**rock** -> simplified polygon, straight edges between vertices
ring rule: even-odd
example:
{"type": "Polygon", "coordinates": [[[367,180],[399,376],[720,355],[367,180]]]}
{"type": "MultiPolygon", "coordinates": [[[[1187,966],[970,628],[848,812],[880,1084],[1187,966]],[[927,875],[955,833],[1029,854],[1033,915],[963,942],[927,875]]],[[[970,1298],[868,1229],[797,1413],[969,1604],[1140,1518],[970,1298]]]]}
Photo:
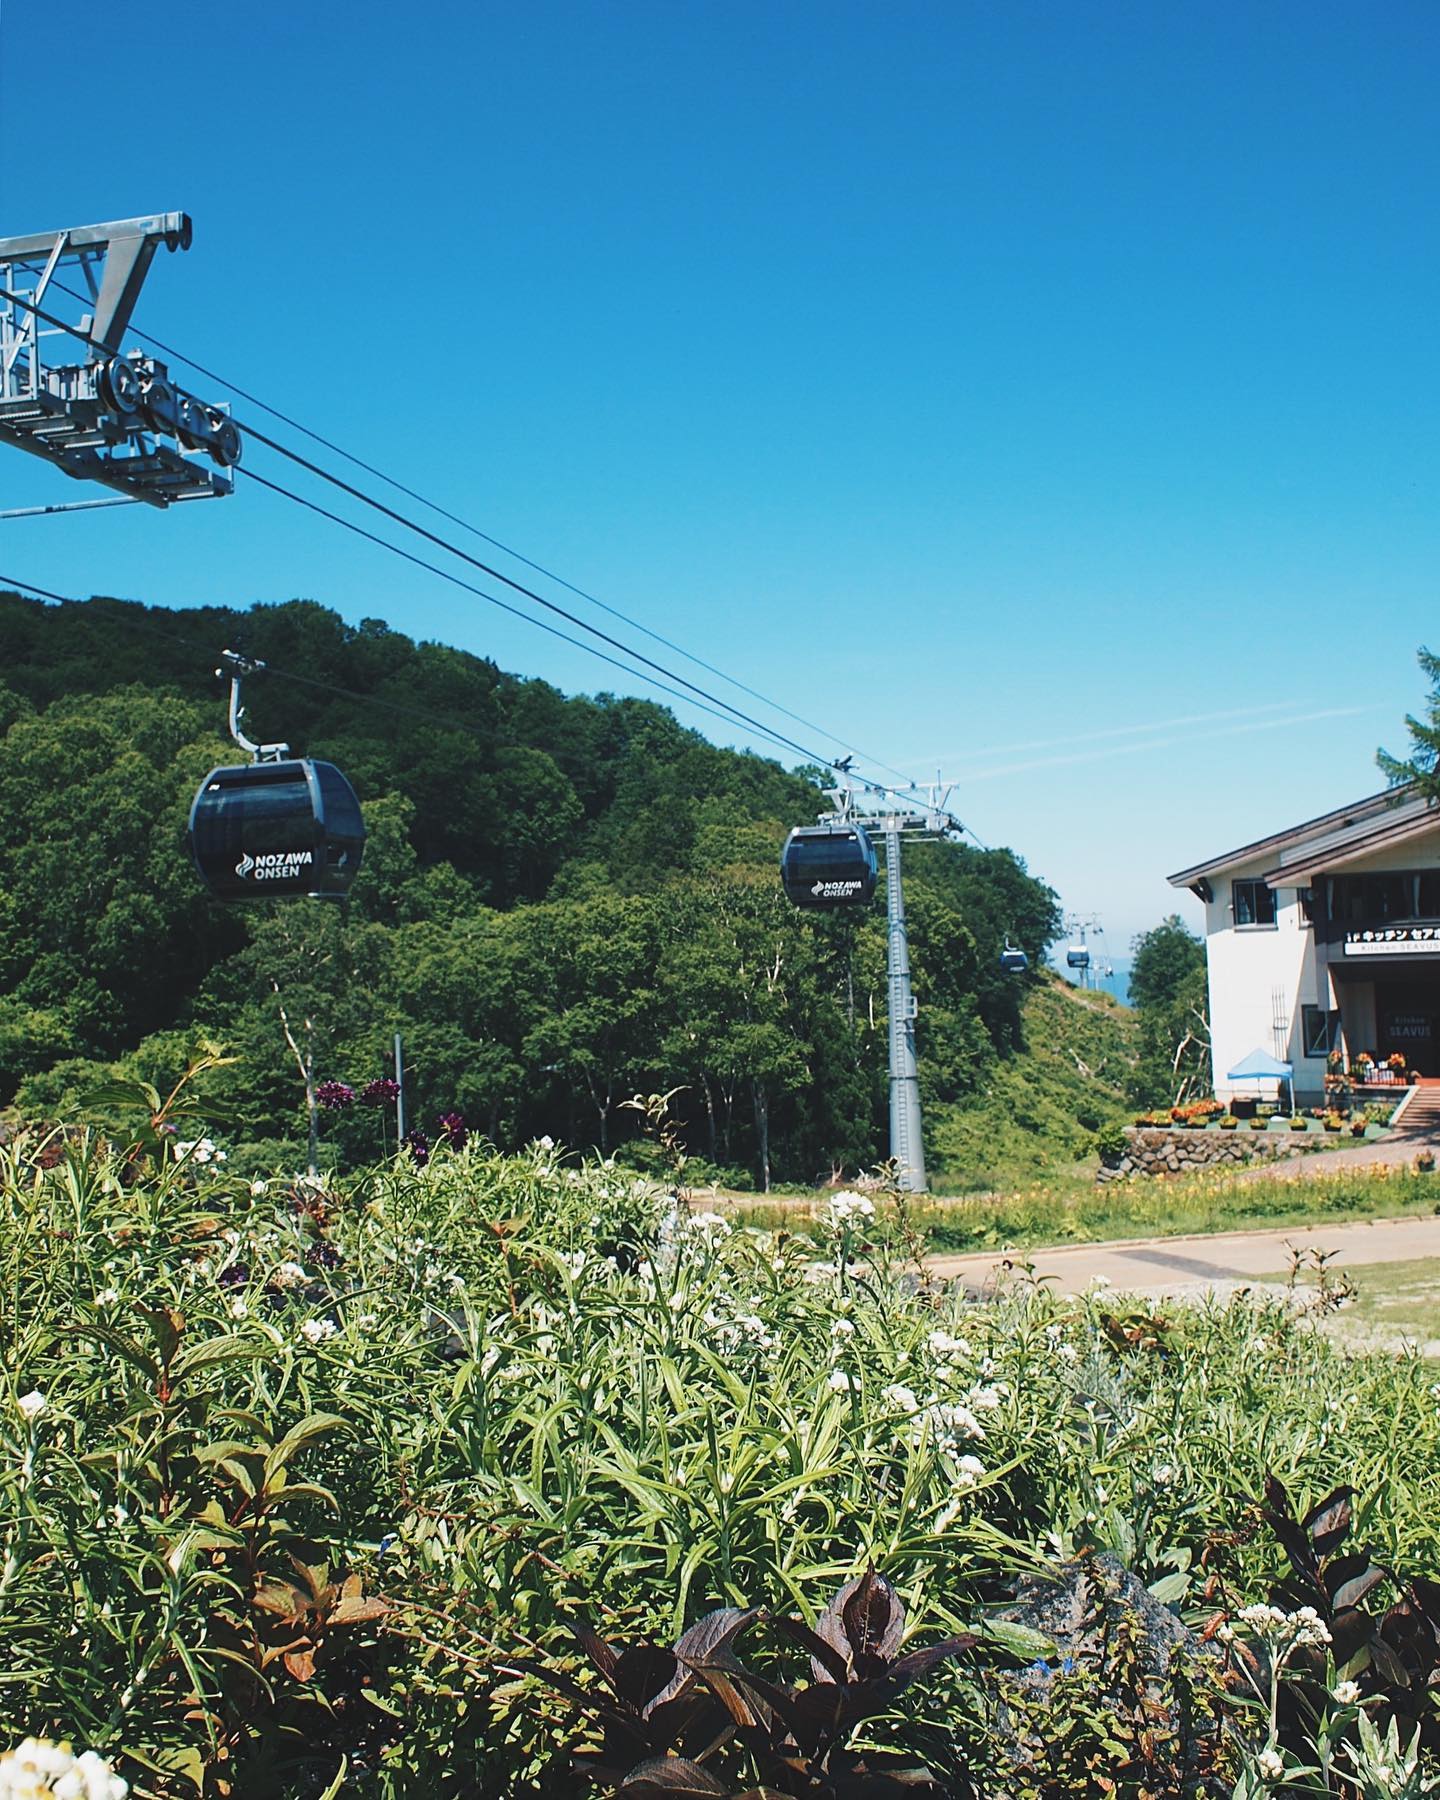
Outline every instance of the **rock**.
{"type": "MultiPolygon", "coordinates": [[[[1200,1665],[1220,1666],[1224,1658],[1218,1646],[1204,1643],[1110,1551],[1092,1553],[1057,1568],[1053,1575],[1026,1576],[1019,1584],[1013,1602],[994,1616],[1049,1640],[1061,1670],[1080,1669],[1091,1679],[1119,1719],[1135,1720],[1137,1733],[1159,1723],[1185,1793],[1227,1795],[1230,1787],[1207,1773],[1214,1767],[1217,1744],[1213,1722],[1189,1703],[1200,1665]]],[[[1055,1669],[1043,1658],[1008,1678],[1014,1690],[1044,1704],[1055,1678],[1055,1669]]],[[[1023,1714],[1001,1703],[997,1724],[1010,1737],[1018,1762],[1034,1751],[1023,1739],[1023,1714]]]]}

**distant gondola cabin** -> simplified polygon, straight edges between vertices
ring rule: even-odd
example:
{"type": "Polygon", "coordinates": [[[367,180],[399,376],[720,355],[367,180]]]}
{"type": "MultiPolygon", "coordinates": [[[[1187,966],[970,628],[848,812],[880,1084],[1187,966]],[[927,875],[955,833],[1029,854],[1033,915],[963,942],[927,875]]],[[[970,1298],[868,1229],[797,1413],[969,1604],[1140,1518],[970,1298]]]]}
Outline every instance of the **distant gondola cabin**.
{"type": "Polygon", "coordinates": [[[345,898],[360,867],[366,833],[359,803],[347,779],[333,764],[306,758],[258,762],[212,769],[196,794],[189,820],[190,847],[201,878],[214,897],[226,902],[290,897],[345,898]]]}
{"type": "Polygon", "coordinates": [[[877,858],[866,832],[856,824],[840,824],[798,828],[791,831],[782,852],[781,873],[784,890],[790,901],[801,908],[824,909],[863,905],[873,900],[877,881],[877,858]]]}

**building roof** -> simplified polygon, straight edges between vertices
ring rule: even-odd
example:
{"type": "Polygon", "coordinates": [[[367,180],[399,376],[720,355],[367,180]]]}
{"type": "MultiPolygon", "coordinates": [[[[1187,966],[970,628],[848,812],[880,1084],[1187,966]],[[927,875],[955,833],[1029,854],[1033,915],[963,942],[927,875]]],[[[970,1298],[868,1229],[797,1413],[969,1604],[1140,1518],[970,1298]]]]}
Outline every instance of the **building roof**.
{"type": "Polygon", "coordinates": [[[1179,871],[1168,878],[1173,886],[1188,887],[1228,868],[1264,859],[1271,865],[1263,876],[1270,884],[1303,883],[1314,870],[1336,867],[1383,847],[1440,827],[1440,812],[1435,803],[1411,786],[1396,787],[1179,871]]]}

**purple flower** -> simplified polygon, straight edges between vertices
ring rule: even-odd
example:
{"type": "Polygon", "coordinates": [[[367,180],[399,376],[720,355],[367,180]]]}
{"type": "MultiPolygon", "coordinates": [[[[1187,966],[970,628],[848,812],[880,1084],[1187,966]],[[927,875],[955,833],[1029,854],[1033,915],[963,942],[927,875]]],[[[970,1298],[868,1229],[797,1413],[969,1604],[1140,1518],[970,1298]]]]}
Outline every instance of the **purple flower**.
{"type": "Polygon", "coordinates": [[[217,1278],[218,1284],[223,1287],[229,1287],[243,1285],[249,1281],[250,1273],[248,1266],[244,1263],[231,1263],[221,1270],[217,1278]]]}
{"type": "Polygon", "coordinates": [[[320,1083],[315,1090],[315,1096],[319,1103],[328,1110],[341,1110],[352,1104],[356,1097],[353,1088],[341,1081],[332,1079],[320,1083]]]}
{"type": "Polygon", "coordinates": [[[468,1138],[468,1132],[463,1116],[457,1111],[452,1110],[438,1116],[437,1127],[451,1148],[457,1152],[464,1149],[468,1138]]]}
{"type": "Polygon", "coordinates": [[[391,1077],[380,1077],[371,1081],[365,1086],[360,1095],[361,1102],[367,1105],[377,1106],[393,1104],[399,1096],[400,1090],[399,1084],[391,1077]]]}
{"type": "Polygon", "coordinates": [[[406,1135],[405,1141],[418,1167],[424,1167],[428,1163],[430,1152],[429,1140],[423,1132],[418,1129],[414,1129],[406,1135]]]}

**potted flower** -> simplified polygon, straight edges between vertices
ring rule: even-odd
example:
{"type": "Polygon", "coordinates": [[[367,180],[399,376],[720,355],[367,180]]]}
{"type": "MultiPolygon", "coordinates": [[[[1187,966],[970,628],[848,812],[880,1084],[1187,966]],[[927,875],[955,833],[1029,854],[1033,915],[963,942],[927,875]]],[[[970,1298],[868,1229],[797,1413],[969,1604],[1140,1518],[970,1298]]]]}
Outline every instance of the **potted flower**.
{"type": "Polygon", "coordinates": [[[1266,1131],[1268,1124],[1267,1118],[1258,1114],[1250,1119],[1249,1124],[1252,1131],[1266,1131]]]}
{"type": "Polygon", "coordinates": [[[1239,1119],[1232,1114],[1228,1114],[1219,1119],[1219,1128],[1224,1131],[1234,1131],[1239,1125],[1239,1119]]]}
{"type": "Polygon", "coordinates": [[[1333,1110],[1326,1113],[1322,1123],[1324,1131],[1332,1133],[1339,1133],[1343,1125],[1343,1119],[1338,1112],[1333,1110]]]}
{"type": "Polygon", "coordinates": [[[1302,1133],[1308,1130],[1307,1122],[1303,1115],[1297,1114],[1290,1119],[1288,1129],[1293,1133],[1302,1133]]]}
{"type": "Polygon", "coordinates": [[[1370,1122],[1368,1115],[1362,1113],[1354,1116],[1351,1121],[1350,1129],[1352,1135],[1358,1138],[1364,1137],[1370,1122]]]}

